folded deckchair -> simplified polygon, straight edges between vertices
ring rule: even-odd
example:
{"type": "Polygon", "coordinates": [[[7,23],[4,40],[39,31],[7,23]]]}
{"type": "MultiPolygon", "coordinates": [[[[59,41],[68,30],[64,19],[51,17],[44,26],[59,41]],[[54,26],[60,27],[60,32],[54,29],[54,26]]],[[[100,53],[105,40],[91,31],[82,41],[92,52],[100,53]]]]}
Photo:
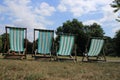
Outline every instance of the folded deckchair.
{"type": "Polygon", "coordinates": [[[21,59],[26,58],[26,51],[27,43],[28,42],[23,40],[25,39],[26,41],[27,36],[27,29],[25,28],[12,27],[6,26],[6,45],[7,43],[6,47],[8,50],[7,55],[6,53],[4,58],[20,58],[21,59]],[[7,35],[9,32],[9,36],[7,35]]]}
{"type": "Polygon", "coordinates": [[[86,51],[87,52],[83,53],[83,57],[82,60],[83,62],[86,56],[88,62],[89,61],[106,61],[105,52],[104,54],[105,42],[106,40],[102,38],[98,37],[99,38],[95,37],[94,38],[90,38],[88,42],[88,43],[87,47],[89,44],[89,50],[88,52],[86,47],[86,51]],[[95,59],[94,60],[94,58],[95,58],[95,59]]]}
{"type": "Polygon", "coordinates": [[[54,34],[54,30],[48,30],[38,29],[34,29],[34,57],[37,59],[38,58],[50,58],[51,59],[52,57],[51,52],[52,54],[53,46],[54,34]],[[36,41],[35,42],[35,38],[36,34],[35,33],[38,32],[38,37],[36,41]],[[37,47],[36,45],[37,43],[37,47]]]}
{"type": "Polygon", "coordinates": [[[69,34],[62,34],[58,36],[60,37],[59,45],[59,48],[57,52],[56,50],[56,60],[62,60],[63,59],[64,60],[66,58],[63,57],[70,57],[66,59],[73,59],[71,60],[76,61],[77,61],[76,52],[75,48],[76,50],[75,46],[74,41],[75,43],[75,35],[69,34]],[[74,57],[73,58],[72,53],[74,53],[74,57]],[[73,48],[74,48],[74,49],[73,50],[73,48]]]}

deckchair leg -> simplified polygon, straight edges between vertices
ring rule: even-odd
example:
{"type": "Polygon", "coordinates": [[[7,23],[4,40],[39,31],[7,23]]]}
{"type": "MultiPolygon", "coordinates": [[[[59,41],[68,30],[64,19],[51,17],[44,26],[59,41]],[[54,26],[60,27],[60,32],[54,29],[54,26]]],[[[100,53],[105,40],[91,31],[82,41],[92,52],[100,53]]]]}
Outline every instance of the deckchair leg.
{"type": "Polygon", "coordinates": [[[50,61],[52,61],[52,56],[50,56],[50,61]]]}
{"type": "Polygon", "coordinates": [[[89,60],[90,62],[89,57],[84,55],[82,59],[82,61],[83,63],[85,58],[86,58],[88,62],[89,60]]]}
{"type": "Polygon", "coordinates": [[[54,59],[54,61],[59,61],[59,60],[58,56],[55,56],[54,59]]]}
{"type": "Polygon", "coordinates": [[[60,62],[58,61],[60,61],[58,57],[56,57],[56,61],[60,62]]]}
{"type": "Polygon", "coordinates": [[[71,56],[69,57],[73,59],[73,62],[75,62],[75,58],[74,60],[73,56],[69,55],[71,56]]]}
{"type": "Polygon", "coordinates": [[[89,62],[90,60],[88,56],[86,56],[87,61],[89,62]]]}
{"type": "Polygon", "coordinates": [[[33,57],[36,59],[37,52],[37,48],[34,53],[33,57]]]}
{"type": "Polygon", "coordinates": [[[105,63],[106,61],[106,59],[105,54],[103,49],[103,56],[105,63]]]}
{"type": "Polygon", "coordinates": [[[52,61],[52,55],[50,53],[50,61],[52,61]]]}
{"type": "Polygon", "coordinates": [[[99,57],[97,55],[96,59],[98,62],[99,57]]]}
{"type": "MultiPolygon", "coordinates": [[[[24,49],[23,54],[23,56],[19,59],[24,59],[22,58],[27,59],[26,53],[26,49],[24,49]]],[[[20,56],[20,51],[19,54],[20,56]]]]}
{"type": "Polygon", "coordinates": [[[10,54],[10,48],[7,53],[8,54],[10,54]]]}
{"type": "Polygon", "coordinates": [[[24,58],[27,59],[27,55],[26,54],[22,57],[26,57],[24,58]]]}
{"type": "Polygon", "coordinates": [[[99,62],[99,58],[102,58],[100,60],[103,61],[107,62],[106,61],[106,57],[104,55],[100,57],[99,57],[98,55],[96,59],[97,59],[99,62]]]}
{"type": "Polygon", "coordinates": [[[105,62],[106,62],[106,58],[107,57],[103,56],[105,62]]]}
{"type": "Polygon", "coordinates": [[[59,61],[58,55],[56,53],[56,57],[55,60],[58,61],[59,61]]]}
{"type": "Polygon", "coordinates": [[[75,60],[77,63],[77,56],[75,56],[75,60]]]}
{"type": "Polygon", "coordinates": [[[83,55],[82,61],[83,63],[84,59],[85,55],[84,57],[83,55]]]}

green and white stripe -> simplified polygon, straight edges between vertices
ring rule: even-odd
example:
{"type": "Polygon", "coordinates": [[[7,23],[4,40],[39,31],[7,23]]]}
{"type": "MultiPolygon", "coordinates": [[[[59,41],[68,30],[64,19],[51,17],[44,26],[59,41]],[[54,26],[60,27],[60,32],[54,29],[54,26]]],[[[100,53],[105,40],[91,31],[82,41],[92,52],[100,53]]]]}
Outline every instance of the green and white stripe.
{"type": "Polygon", "coordinates": [[[53,36],[54,33],[52,32],[43,31],[39,31],[38,36],[38,53],[44,54],[48,54],[51,53],[51,49],[53,36]]]}
{"type": "Polygon", "coordinates": [[[91,42],[90,48],[88,54],[88,56],[98,56],[103,46],[104,42],[104,40],[100,39],[92,39],[91,42]]]}
{"type": "Polygon", "coordinates": [[[66,35],[62,35],[60,36],[60,40],[59,51],[56,53],[59,55],[71,55],[71,53],[74,43],[74,36],[66,35]]]}
{"type": "Polygon", "coordinates": [[[24,29],[12,28],[8,29],[10,30],[9,36],[10,42],[10,48],[12,51],[16,51],[19,52],[24,51],[24,29]]]}

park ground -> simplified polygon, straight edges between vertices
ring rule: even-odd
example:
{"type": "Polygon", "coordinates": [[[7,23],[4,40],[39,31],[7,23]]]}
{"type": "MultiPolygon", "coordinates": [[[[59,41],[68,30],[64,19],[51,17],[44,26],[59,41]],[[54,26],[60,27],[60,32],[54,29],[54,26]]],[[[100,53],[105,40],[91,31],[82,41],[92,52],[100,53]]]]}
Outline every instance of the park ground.
{"type": "Polygon", "coordinates": [[[120,58],[118,57],[107,57],[107,62],[81,62],[81,57],[78,57],[78,59],[77,63],[75,63],[72,61],[62,61],[56,62],[58,61],[40,60],[35,60],[29,56],[28,55],[26,60],[22,60],[4,59],[0,54],[0,80],[120,80],[120,58]]]}

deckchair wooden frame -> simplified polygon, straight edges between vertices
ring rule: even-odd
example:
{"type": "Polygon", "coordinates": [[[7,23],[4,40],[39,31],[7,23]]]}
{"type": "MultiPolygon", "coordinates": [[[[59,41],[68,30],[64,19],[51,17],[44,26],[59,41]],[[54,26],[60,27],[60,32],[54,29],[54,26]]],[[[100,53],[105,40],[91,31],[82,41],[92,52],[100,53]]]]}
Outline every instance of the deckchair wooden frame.
{"type": "Polygon", "coordinates": [[[90,37],[88,40],[88,44],[87,42],[85,53],[84,51],[82,60],[83,62],[86,57],[87,61],[106,61],[105,52],[105,50],[106,46],[105,48],[106,39],[105,38],[97,37],[90,37]],[[104,40],[103,46],[100,52],[97,56],[89,56],[88,53],[88,49],[87,51],[88,46],[90,46],[92,38],[93,39],[99,39],[104,40]],[[96,57],[96,59],[91,59],[91,57],[95,57],[94,58],[96,57]],[[100,59],[101,58],[103,59],[100,59]]]}
{"type": "Polygon", "coordinates": [[[34,36],[33,49],[33,53],[35,53],[31,56],[34,57],[35,59],[42,58],[50,58],[50,60],[52,60],[52,56],[54,45],[54,30],[50,30],[42,29],[34,29],[34,36]],[[38,51],[37,53],[37,49],[35,49],[36,45],[36,41],[35,40],[36,37],[35,36],[36,34],[35,33],[40,31],[43,32],[53,32],[53,36],[52,40],[51,51],[49,54],[45,54],[39,53],[37,56],[38,51]]]}
{"type": "Polygon", "coordinates": [[[4,58],[15,58],[26,59],[27,47],[27,28],[16,27],[6,26],[5,25],[6,35],[6,42],[5,40],[6,45],[5,45],[4,49],[7,48],[8,52],[5,54],[3,55],[5,55],[4,58]],[[25,31],[24,36],[25,34],[25,47],[23,52],[22,50],[23,53],[21,55],[21,52],[13,51],[10,50],[10,47],[8,43],[8,34],[7,36],[8,32],[8,28],[9,30],[10,28],[17,29],[24,29],[25,31]],[[18,53],[16,54],[10,54],[13,52],[18,53]]]}
{"type": "MultiPolygon", "coordinates": [[[[73,34],[69,34],[65,33],[63,34],[58,34],[58,36],[63,36],[61,35],[68,36],[74,36],[74,42],[72,47],[71,54],[73,52],[74,53],[74,57],[70,54],[71,55],[58,55],[57,52],[58,48],[57,50],[58,46],[56,48],[56,56],[55,60],[59,61],[62,60],[74,60],[72,61],[77,62],[77,55],[76,50],[75,37],[78,35],[73,34]],[[63,58],[65,57],[71,57],[69,58],[63,58]],[[61,56],[62,58],[59,57],[61,56]]],[[[59,43],[59,45],[60,45],[60,44],[59,43]]]]}

